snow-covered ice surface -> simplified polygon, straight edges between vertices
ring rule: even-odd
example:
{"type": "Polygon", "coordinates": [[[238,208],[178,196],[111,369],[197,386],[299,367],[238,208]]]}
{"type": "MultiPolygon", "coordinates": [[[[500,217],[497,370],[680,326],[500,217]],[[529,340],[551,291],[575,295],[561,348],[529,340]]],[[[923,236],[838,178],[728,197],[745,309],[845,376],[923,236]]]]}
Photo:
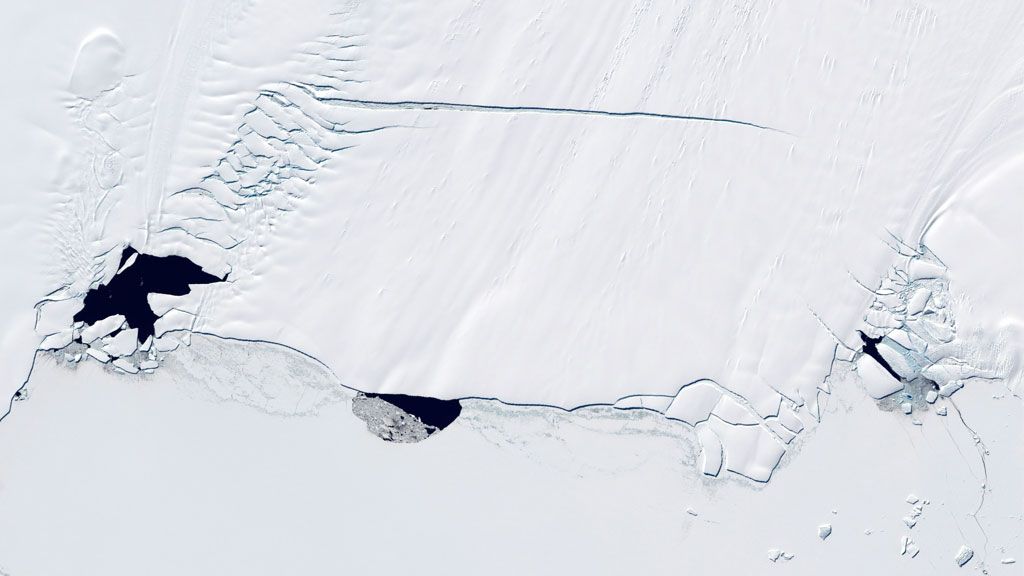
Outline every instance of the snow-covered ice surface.
{"type": "Polygon", "coordinates": [[[6,181],[0,230],[5,264],[0,389],[12,408],[0,423],[0,569],[11,574],[436,573],[963,573],[1012,574],[1022,550],[1024,463],[1021,386],[1024,375],[1024,193],[1024,8],[1014,2],[936,5],[918,2],[611,2],[212,1],[155,5],[109,1],[8,7],[0,42],[11,57],[1,65],[6,181]],[[212,282],[147,293],[150,327],[128,308],[86,323],[86,294],[139,271],[136,252],[191,259],[212,282]],[[405,416],[357,393],[460,399],[463,412],[442,432],[402,431],[403,443],[385,443],[368,432],[405,416]]]}

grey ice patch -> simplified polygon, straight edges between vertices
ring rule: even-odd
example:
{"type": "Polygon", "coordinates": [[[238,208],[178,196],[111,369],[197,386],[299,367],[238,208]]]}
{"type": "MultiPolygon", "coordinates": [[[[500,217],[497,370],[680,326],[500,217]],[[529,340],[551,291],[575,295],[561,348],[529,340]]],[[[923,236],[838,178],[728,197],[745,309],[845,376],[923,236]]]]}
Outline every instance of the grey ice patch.
{"type": "Polygon", "coordinates": [[[383,440],[391,442],[410,443],[420,442],[436,432],[437,428],[428,425],[415,416],[382,399],[369,397],[359,392],[352,401],[352,413],[365,422],[369,431],[383,440]]]}
{"type": "Polygon", "coordinates": [[[905,414],[910,414],[915,411],[925,412],[931,409],[932,402],[927,401],[931,393],[938,394],[935,382],[919,377],[905,382],[901,391],[876,401],[881,410],[893,412],[901,412],[905,414]]]}
{"type": "Polygon", "coordinates": [[[347,400],[352,394],[327,367],[315,359],[287,346],[268,342],[240,340],[215,336],[210,334],[185,332],[181,334],[190,338],[170,354],[157,353],[161,371],[198,397],[217,402],[236,402],[274,416],[313,416],[326,406],[347,400]]]}

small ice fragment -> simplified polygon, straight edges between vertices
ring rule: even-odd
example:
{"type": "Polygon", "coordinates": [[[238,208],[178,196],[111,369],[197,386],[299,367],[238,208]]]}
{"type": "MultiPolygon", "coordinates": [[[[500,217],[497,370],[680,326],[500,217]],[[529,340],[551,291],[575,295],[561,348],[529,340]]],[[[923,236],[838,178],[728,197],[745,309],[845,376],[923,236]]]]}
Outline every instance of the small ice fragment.
{"type": "Polygon", "coordinates": [[[906,497],[906,501],[907,503],[912,505],[917,504],[920,500],[915,494],[911,493],[906,497]]]}
{"type": "Polygon", "coordinates": [[[954,559],[958,566],[962,567],[968,563],[972,559],[974,554],[973,550],[965,545],[962,545],[956,555],[954,559]]]}
{"type": "Polygon", "coordinates": [[[793,559],[795,556],[795,554],[787,552],[782,552],[782,559],[786,560],[787,561],[793,559]]]}
{"type": "Polygon", "coordinates": [[[94,348],[89,347],[86,351],[86,355],[87,354],[95,359],[100,362],[105,363],[110,362],[110,356],[106,353],[101,350],[94,348]]]}
{"type": "Polygon", "coordinates": [[[923,424],[919,419],[915,418],[913,418],[911,422],[914,425],[918,426],[922,426],[923,424]]]}
{"type": "Polygon", "coordinates": [[[775,562],[779,559],[782,554],[782,550],[774,549],[768,549],[768,557],[770,561],[775,562]]]}
{"type": "Polygon", "coordinates": [[[946,416],[947,414],[947,408],[944,406],[940,406],[936,411],[937,415],[942,416],[946,416]]]}
{"type": "Polygon", "coordinates": [[[864,534],[867,535],[871,535],[872,533],[872,529],[868,528],[864,530],[864,534]]]}
{"type": "Polygon", "coordinates": [[[1010,557],[1006,558],[1003,558],[1001,561],[1002,564],[1013,564],[1016,562],[1014,558],[1010,557]]]}
{"type": "Polygon", "coordinates": [[[70,353],[65,352],[67,353],[64,353],[64,357],[65,361],[71,363],[75,362],[75,355],[70,353]]]}
{"type": "Polygon", "coordinates": [[[951,381],[941,386],[938,392],[938,394],[944,397],[948,397],[964,386],[961,381],[951,381]]]}
{"type": "Polygon", "coordinates": [[[911,542],[908,536],[905,535],[901,537],[900,544],[900,556],[905,555],[907,552],[908,544],[911,542]]]}
{"type": "Polygon", "coordinates": [[[832,532],[832,528],[831,524],[826,523],[818,526],[817,530],[818,536],[822,541],[826,540],[830,536],[832,532]]]}
{"type": "Polygon", "coordinates": [[[139,368],[145,370],[151,370],[155,369],[160,365],[154,360],[144,360],[139,363],[139,368]]]}
{"type": "Polygon", "coordinates": [[[912,558],[917,556],[919,554],[920,550],[915,543],[911,541],[908,544],[907,548],[907,552],[912,558]]]}
{"type": "Polygon", "coordinates": [[[133,374],[138,373],[139,369],[129,360],[125,358],[117,358],[112,363],[115,367],[125,372],[133,374]]]}
{"type": "Polygon", "coordinates": [[[115,331],[123,325],[125,321],[125,316],[118,314],[98,321],[81,331],[81,341],[87,344],[92,342],[115,331]]]}
{"type": "Polygon", "coordinates": [[[903,521],[905,525],[909,528],[913,528],[916,525],[917,521],[915,518],[909,517],[903,517],[902,521],[903,521]]]}
{"type": "Polygon", "coordinates": [[[909,402],[903,402],[901,405],[904,414],[911,414],[912,412],[912,404],[909,402]]]}
{"type": "Polygon", "coordinates": [[[934,404],[938,397],[938,392],[934,390],[930,390],[926,392],[926,401],[930,404],[934,404]]]}
{"type": "Polygon", "coordinates": [[[686,511],[689,515],[696,517],[698,514],[696,511],[691,508],[687,508],[686,511]]]}

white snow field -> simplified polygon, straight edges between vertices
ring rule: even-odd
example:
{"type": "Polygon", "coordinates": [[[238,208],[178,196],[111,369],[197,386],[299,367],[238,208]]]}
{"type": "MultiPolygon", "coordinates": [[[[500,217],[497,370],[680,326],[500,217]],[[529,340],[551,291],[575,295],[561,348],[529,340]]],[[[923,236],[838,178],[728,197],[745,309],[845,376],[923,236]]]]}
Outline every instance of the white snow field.
{"type": "Polygon", "coordinates": [[[1024,304],[1024,98],[1024,6],[1017,2],[602,1],[219,0],[163,3],[106,1],[9,5],[0,24],[3,148],[7,179],[0,211],[3,258],[0,397],[12,399],[0,422],[0,574],[295,574],[377,573],[1016,574],[1024,557],[1024,304]],[[383,443],[351,411],[357,392],[460,399],[463,411],[451,427],[416,445],[383,443]],[[82,321],[86,299],[167,255],[187,258],[211,278],[184,295],[151,290],[142,300],[154,314],[152,339],[127,308],[82,321]]]}

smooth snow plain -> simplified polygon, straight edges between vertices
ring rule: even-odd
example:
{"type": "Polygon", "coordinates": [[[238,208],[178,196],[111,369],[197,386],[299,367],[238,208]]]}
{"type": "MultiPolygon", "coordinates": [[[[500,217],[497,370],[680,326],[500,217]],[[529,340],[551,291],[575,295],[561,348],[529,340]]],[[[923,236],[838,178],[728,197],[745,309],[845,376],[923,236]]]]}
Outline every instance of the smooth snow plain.
{"type": "Polygon", "coordinates": [[[2,215],[6,263],[1,386],[13,409],[0,425],[0,568],[11,573],[333,573],[341,569],[426,572],[757,573],[1013,571],[1022,555],[1022,235],[1023,9],[1011,1],[949,7],[907,2],[373,2],[233,1],[12,7],[5,24],[4,103],[4,156],[11,166],[2,215]],[[139,347],[118,316],[83,327],[71,320],[89,289],[111,280],[126,245],[152,255],[184,255],[225,281],[179,297],[151,296],[158,338],[139,347]],[[367,434],[348,408],[353,390],[464,399],[464,416],[438,436],[413,446],[390,446],[367,434]],[[905,387],[860,353],[860,332],[873,338],[905,387]],[[962,545],[974,553],[962,569],[953,561],[962,545]],[[89,348],[64,348],[79,336],[89,348]]]}

